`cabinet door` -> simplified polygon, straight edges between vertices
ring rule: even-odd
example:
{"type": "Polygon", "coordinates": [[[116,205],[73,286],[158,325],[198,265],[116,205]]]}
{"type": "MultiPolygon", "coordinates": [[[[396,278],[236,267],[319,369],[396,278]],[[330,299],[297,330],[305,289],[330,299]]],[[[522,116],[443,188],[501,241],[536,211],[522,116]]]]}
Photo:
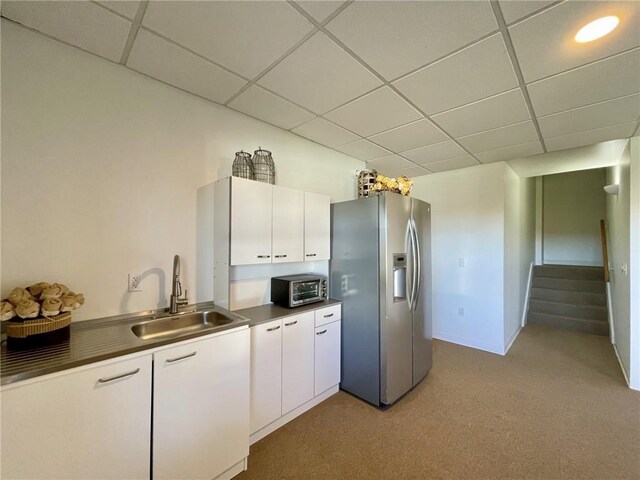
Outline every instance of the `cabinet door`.
{"type": "Polygon", "coordinates": [[[339,320],[331,323],[315,328],[315,381],[314,394],[317,396],[340,382],[340,359],[341,353],[340,349],[341,329],[341,324],[339,320]]]}
{"type": "Polygon", "coordinates": [[[305,261],[330,260],[330,197],[323,195],[307,192],[305,192],[305,216],[304,220],[305,230],[305,261]]]}
{"type": "Polygon", "coordinates": [[[282,385],[282,327],[280,319],[255,326],[251,328],[251,381],[250,387],[251,399],[250,430],[252,434],[281,417],[282,385]]]}
{"type": "Polygon", "coordinates": [[[302,314],[289,317],[283,319],[282,360],[282,411],[283,415],[298,407],[314,397],[314,312],[310,311],[302,314]]]}
{"type": "Polygon", "coordinates": [[[275,186],[273,187],[272,254],[273,263],[295,262],[299,262],[303,261],[304,240],[304,192],[286,188],[275,186]]]}
{"type": "Polygon", "coordinates": [[[271,263],[272,209],[272,185],[255,181],[232,177],[231,182],[231,265],[238,265],[271,263]]]}
{"type": "Polygon", "coordinates": [[[2,389],[2,414],[1,477],[9,479],[149,479],[151,399],[151,354],[134,359],[113,362],[92,368],[71,370],[59,376],[23,385],[12,385],[2,389]]]}
{"type": "Polygon", "coordinates": [[[247,456],[249,451],[249,329],[243,328],[200,341],[182,344],[154,354],[153,469],[153,479],[212,479],[247,456]]]}

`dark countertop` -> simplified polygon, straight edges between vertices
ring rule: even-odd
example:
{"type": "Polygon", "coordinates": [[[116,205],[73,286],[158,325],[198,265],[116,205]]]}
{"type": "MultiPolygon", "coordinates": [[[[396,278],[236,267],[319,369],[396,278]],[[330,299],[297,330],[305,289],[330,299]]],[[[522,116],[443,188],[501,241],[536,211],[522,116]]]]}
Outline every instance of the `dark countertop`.
{"type": "Polygon", "coordinates": [[[271,304],[247,308],[235,311],[233,312],[250,320],[250,327],[273,320],[327,307],[341,304],[341,302],[331,299],[325,301],[304,305],[299,307],[287,308],[271,304]]]}
{"type": "MultiPolygon", "coordinates": [[[[26,350],[8,349],[4,340],[0,348],[0,363],[1,385],[11,384],[19,381],[122,356],[186,340],[216,333],[250,324],[249,320],[241,316],[236,312],[229,312],[209,304],[195,305],[195,311],[206,311],[217,310],[234,318],[233,322],[229,324],[159,339],[143,340],[134,335],[131,329],[132,325],[153,319],[154,314],[111,317],[106,319],[90,320],[72,323],[70,327],[70,339],[54,345],[26,350]]],[[[193,307],[185,313],[194,311],[193,307]]]]}

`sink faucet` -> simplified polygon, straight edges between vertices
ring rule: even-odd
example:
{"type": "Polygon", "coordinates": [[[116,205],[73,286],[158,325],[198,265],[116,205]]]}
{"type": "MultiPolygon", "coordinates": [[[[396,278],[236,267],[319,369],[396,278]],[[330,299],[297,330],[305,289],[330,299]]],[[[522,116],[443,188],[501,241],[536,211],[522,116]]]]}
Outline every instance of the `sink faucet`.
{"type": "Polygon", "coordinates": [[[180,256],[175,254],[173,263],[172,292],[170,298],[170,302],[169,313],[172,314],[178,313],[179,306],[188,304],[187,289],[184,293],[184,297],[181,298],[182,292],[182,288],[180,280],[180,256]]]}

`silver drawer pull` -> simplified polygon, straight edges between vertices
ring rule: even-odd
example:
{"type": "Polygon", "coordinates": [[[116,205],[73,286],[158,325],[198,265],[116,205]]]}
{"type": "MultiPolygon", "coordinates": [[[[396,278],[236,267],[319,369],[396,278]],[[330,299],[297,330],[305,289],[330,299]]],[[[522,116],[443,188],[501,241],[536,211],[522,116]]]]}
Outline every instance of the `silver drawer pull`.
{"type": "Polygon", "coordinates": [[[291,322],[287,323],[285,323],[285,326],[290,326],[294,325],[298,323],[297,319],[296,321],[291,322]]]}
{"type": "Polygon", "coordinates": [[[285,255],[275,255],[275,258],[285,258],[287,257],[286,253],[285,255]]]}
{"type": "Polygon", "coordinates": [[[321,335],[327,332],[327,329],[324,330],[320,332],[316,332],[316,335],[321,335]]]}
{"type": "Polygon", "coordinates": [[[270,328],[267,329],[268,332],[273,331],[280,329],[280,325],[270,328]]]}
{"type": "Polygon", "coordinates": [[[133,371],[122,374],[109,377],[106,377],[98,379],[99,384],[100,383],[106,383],[137,374],[140,370],[140,368],[138,368],[134,370],[133,371]]]}
{"type": "Polygon", "coordinates": [[[270,255],[257,255],[257,258],[270,258],[270,255]]]}
{"type": "Polygon", "coordinates": [[[334,316],[334,313],[330,313],[332,314],[324,315],[324,318],[329,318],[334,316]]]}
{"type": "Polygon", "coordinates": [[[306,254],[307,257],[314,257],[318,255],[314,253],[312,254],[306,254]]]}
{"type": "Polygon", "coordinates": [[[170,359],[166,359],[166,362],[169,363],[177,362],[177,361],[189,358],[195,356],[197,353],[197,351],[195,351],[188,354],[177,357],[170,359]]]}

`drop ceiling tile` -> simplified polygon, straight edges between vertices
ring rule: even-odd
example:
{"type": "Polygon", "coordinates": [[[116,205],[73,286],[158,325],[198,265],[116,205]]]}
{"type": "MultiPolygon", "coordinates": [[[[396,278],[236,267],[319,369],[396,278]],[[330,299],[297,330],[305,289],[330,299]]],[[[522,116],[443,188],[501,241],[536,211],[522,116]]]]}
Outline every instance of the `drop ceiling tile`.
{"type": "Polygon", "coordinates": [[[405,176],[411,178],[431,174],[431,172],[423,167],[416,166],[411,168],[399,169],[392,169],[379,171],[378,173],[389,177],[396,178],[401,176],[405,176]]]}
{"type": "Polygon", "coordinates": [[[429,114],[433,114],[447,110],[517,87],[518,83],[501,35],[497,34],[394,82],[395,86],[422,110],[429,114]]]}
{"type": "Polygon", "coordinates": [[[321,115],[381,85],[381,81],[324,34],[319,32],[292,53],[257,82],[259,84],[306,108],[321,115]]]}
{"type": "Polygon", "coordinates": [[[629,52],[611,57],[528,85],[527,87],[536,115],[541,116],[566,110],[634,93],[640,91],[640,49],[636,49],[629,52]]]}
{"type": "Polygon", "coordinates": [[[378,133],[418,119],[423,118],[421,114],[388,87],[383,87],[341,107],[324,116],[328,119],[364,137],[378,133]]]}
{"type": "Polygon", "coordinates": [[[128,60],[127,66],[135,70],[218,103],[223,103],[247,83],[245,80],[147,31],[139,30],[128,60]]]}
{"type": "Polygon", "coordinates": [[[373,136],[368,139],[395,152],[403,151],[426,145],[437,143],[448,139],[449,138],[436,127],[428,119],[423,119],[381,133],[373,136]]]}
{"type": "Polygon", "coordinates": [[[499,3],[505,20],[507,24],[511,23],[535,12],[555,2],[553,0],[549,1],[529,0],[500,0],[499,3]]]}
{"type": "Polygon", "coordinates": [[[89,2],[69,1],[6,1],[2,2],[2,15],[7,18],[46,34],[79,47],[85,50],[117,62],[121,58],[131,26],[131,22],[95,4],[89,2]]]}
{"type": "Polygon", "coordinates": [[[256,2],[234,1],[151,1],[148,5],[142,24],[155,30],[182,45],[248,78],[252,78],[269,66],[313,29],[312,25],[292,7],[285,2],[261,1],[256,2]]]}
{"type": "Polygon", "coordinates": [[[246,90],[228,104],[232,108],[264,121],[285,129],[290,129],[313,118],[313,114],[257,86],[253,85],[246,90]]]}
{"type": "Polygon", "coordinates": [[[390,152],[366,140],[362,139],[336,148],[337,150],[351,156],[365,161],[389,155],[390,152]]]}
{"type": "Polygon", "coordinates": [[[321,22],[325,19],[345,2],[341,1],[331,0],[298,0],[296,3],[300,6],[315,19],[319,22],[321,22]]]}
{"type": "Polygon", "coordinates": [[[433,120],[454,137],[458,137],[505,126],[531,119],[522,94],[519,88],[433,116],[433,120]]]}
{"type": "Polygon", "coordinates": [[[640,93],[563,112],[539,118],[538,120],[542,134],[545,139],[569,134],[589,130],[636,121],[640,113],[640,93]]]}
{"type": "Polygon", "coordinates": [[[456,140],[472,153],[484,152],[487,151],[501,149],[538,140],[538,136],[534,126],[531,121],[524,122],[467,136],[455,138],[456,140]]]}
{"type": "Polygon", "coordinates": [[[137,12],[139,4],[139,1],[121,0],[102,0],[98,2],[109,8],[119,13],[132,20],[133,20],[137,12]]]}
{"type": "Polygon", "coordinates": [[[347,131],[340,127],[333,124],[322,118],[317,118],[309,122],[299,126],[292,130],[292,132],[326,146],[332,148],[350,142],[357,140],[359,137],[347,131]]]}
{"type": "Polygon", "coordinates": [[[435,173],[457,169],[475,166],[479,164],[472,156],[465,156],[430,164],[426,167],[430,170],[435,173]]]}
{"type": "Polygon", "coordinates": [[[620,139],[629,138],[632,134],[636,126],[636,122],[629,122],[623,124],[574,133],[566,135],[545,139],[546,146],[549,151],[554,151],[588,145],[615,139],[620,139]]]}
{"type": "Polygon", "coordinates": [[[457,144],[453,141],[449,140],[447,141],[402,152],[403,156],[421,165],[425,165],[467,155],[467,153],[457,144]]]}
{"type": "Polygon", "coordinates": [[[387,1],[372,1],[354,2],[327,25],[328,30],[333,33],[361,58],[387,79],[391,80],[412,70],[435,60],[497,29],[497,25],[488,0],[470,2],[442,2],[420,1],[409,2],[387,1]]]}
{"type": "Polygon", "coordinates": [[[509,30],[524,78],[527,83],[551,75],[615,54],[640,45],[640,1],[606,1],[602,2],[582,1],[566,1],[529,18],[509,28],[509,30]],[[605,15],[617,15],[621,20],[619,26],[608,35],[596,41],[582,44],[575,42],[574,37],[581,27],[593,20],[605,15]]]}
{"type": "Polygon", "coordinates": [[[403,158],[398,155],[389,155],[387,156],[368,161],[367,164],[368,168],[372,168],[380,172],[398,170],[411,168],[417,166],[404,158],[403,158]]]}
{"type": "Polygon", "coordinates": [[[543,153],[543,148],[539,141],[536,141],[523,144],[474,154],[482,163],[490,163],[494,162],[512,160],[512,159],[521,158],[536,154],[543,153]]]}

